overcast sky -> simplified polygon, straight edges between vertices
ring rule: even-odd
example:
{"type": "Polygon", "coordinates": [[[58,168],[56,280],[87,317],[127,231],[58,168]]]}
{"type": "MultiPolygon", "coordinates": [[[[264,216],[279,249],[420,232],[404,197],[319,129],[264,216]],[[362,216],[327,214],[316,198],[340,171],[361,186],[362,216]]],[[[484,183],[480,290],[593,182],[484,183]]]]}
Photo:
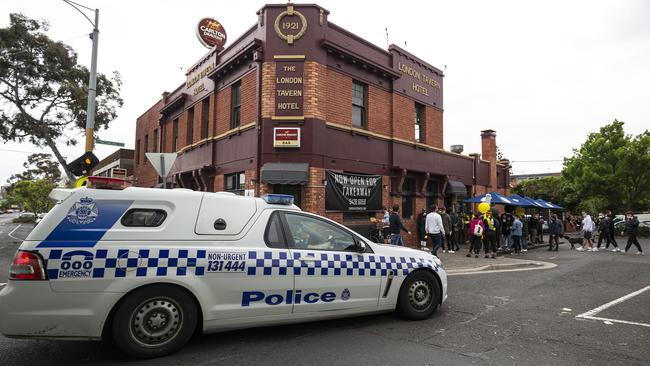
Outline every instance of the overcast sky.
{"type": "MultiPolygon", "coordinates": [[[[497,130],[497,142],[507,158],[514,161],[514,173],[537,173],[561,170],[561,160],[582,143],[587,135],[616,118],[625,121],[626,133],[639,134],[650,126],[650,1],[639,0],[585,1],[386,1],[314,0],[331,12],[329,20],[386,49],[386,26],[389,40],[445,71],[444,88],[444,145],[463,144],[466,153],[480,152],[480,130],[497,130]]],[[[100,8],[100,33],[98,71],[108,74],[115,69],[122,74],[124,106],[109,130],[100,132],[100,139],[124,142],[129,149],[134,147],[135,121],[166,91],[171,91],[185,81],[184,70],[198,60],[207,50],[196,39],[194,28],[201,17],[214,17],[224,25],[231,42],[256,22],[256,11],[263,6],[264,1],[151,1],[77,0],[85,5],[100,8]]],[[[92,31],[90,24],[70,6],[59,0],[1,0],[0,5],[0,27],[8,26],[10,12],[19,12],[33,18],[46,19],[50,24],[49,36],[73,47],[78,52],[80,64],[90,65],[91,42],[86,34],[92,31]]],[[[36,148],[27,143],[8,143],[0,147],[0,185],[12,174],[22,170],[21,164],[36,148]]],[[[83,137],[81,145],[62,149],[69,160],[83,153],[83,137]]],[[[95,152],[101,159],[113,151],[114,147],[99,145],[95,152]]]]}

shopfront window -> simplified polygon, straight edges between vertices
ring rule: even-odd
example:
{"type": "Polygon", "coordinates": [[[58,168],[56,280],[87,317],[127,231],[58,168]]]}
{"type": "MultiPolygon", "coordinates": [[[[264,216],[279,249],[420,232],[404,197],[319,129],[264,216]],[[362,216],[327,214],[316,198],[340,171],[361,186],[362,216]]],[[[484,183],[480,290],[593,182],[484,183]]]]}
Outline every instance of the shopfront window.
{"type": "Polygon", "coordinates": [[[352,90],[352,126],[360,128],[366,128],[367,124],[367,85],[361,83],[357,81],[353,81],[352,90]]]}
{"type": "Polygon", "coordinates": [[[225,191],[234,193],[238,195],[244,195],[245,180],[245,176],[244,172],[237,173],[225,175],[225,191]]]}
{"type": "Polygon", "coordinates": [[[402,195],[402,207],[401,209],[403,218],[410,219],[413,217],[414,207],[415,183],[415,179],[410,178],[406,178],[403,183],[401,195],[402,195]]]}

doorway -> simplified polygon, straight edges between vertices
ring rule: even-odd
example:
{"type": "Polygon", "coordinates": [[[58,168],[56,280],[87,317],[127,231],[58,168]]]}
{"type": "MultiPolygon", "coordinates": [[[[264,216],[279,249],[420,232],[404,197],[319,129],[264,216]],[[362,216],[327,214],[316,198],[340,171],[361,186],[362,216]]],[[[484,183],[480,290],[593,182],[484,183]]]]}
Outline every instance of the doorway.
{"type": "Polygon", "coordinates": [[[301,207],[301,198],[302,186],[300,185],[276,184],[273,187],[273,194],[281,194],[292,195],[294,198],[294,204],[299,207],[301,207]]]}

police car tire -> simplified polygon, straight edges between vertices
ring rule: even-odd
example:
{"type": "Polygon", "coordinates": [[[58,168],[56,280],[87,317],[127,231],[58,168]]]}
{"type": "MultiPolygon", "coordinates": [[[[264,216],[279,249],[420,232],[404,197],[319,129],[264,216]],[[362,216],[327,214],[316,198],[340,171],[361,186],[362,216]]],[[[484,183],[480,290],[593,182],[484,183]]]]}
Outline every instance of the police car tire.
{"type": "Polygon", "coordinates": [[[413,273],[406,278],[400,289],[397,306],[398,313],[407,319],[412,320],[421,320],[426,319],[434,313],[440,303],[440,286],[436,278],[431,272],[424,270],[420,270],[413,273]],[[420,294],[425,291],[424,295],[430,297],[421,299],[423,303],[418,303],[418,299],[416,294],[420,294]]]}
{"type": "MultiPolygon", "coordinates": [[[[140,358],[151,358],[163,356],[174,352],[184,346],[194,334],[198,319],[198,310],[192,297],[183,290],[174,286],[162,285],[152,285],[137,291],[127,297],[119,306],[113,319],[112,330],[114,340],[119,349],[128,355],[140,358]],[[139,341],[132,331],[132,323],[137,316],[136,312],[145,308],[149,305],[161,307],[161,312],[171,309],[167,314],[177,316],[179,321],[171,339],[159,345],[154,344],[146,345],[139,341]]],[[[153,316],[158,316],[155,312],[153,316]]]]}

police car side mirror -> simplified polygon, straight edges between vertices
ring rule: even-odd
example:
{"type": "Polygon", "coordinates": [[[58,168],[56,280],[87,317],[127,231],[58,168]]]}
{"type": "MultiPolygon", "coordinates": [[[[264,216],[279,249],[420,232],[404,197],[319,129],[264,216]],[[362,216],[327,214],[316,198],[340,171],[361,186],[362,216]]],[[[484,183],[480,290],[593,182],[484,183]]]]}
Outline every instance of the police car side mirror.
{"type": "Polygon", "coordinates": [[[360,252],[365,252],[366,248],[366,246],[365,242],[361,241],[362,240],[355,239],[355,246],[357,251],[360,252]]]}

